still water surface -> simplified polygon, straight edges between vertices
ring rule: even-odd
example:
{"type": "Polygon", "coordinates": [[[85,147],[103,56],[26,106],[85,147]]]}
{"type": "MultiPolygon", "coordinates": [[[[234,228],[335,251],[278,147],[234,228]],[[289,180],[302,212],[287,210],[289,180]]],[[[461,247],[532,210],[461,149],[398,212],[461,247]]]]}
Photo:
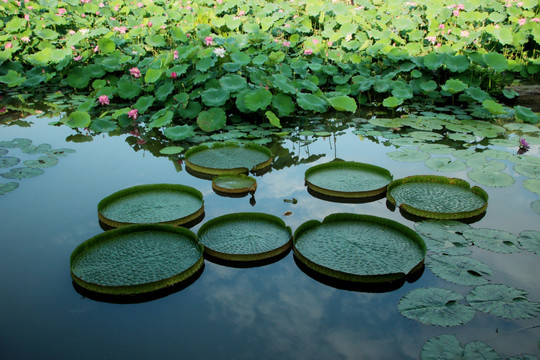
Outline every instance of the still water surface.
{"type": "MultiPolygon", "coordinates": [[[[97,205],[102,198],[118,190],[139,184],[178,183],[198,188],[204,194],[205,216],[204,221],[191,229],[196,232],[206,220],[232,212],[257,211],[281,217],[294,231],[301,223],[313,219],[320,220],[333,212],[351,212],[385,217],[413,227],[414,223],[387,208],[385,199],[363,204],[346,204],[325,201],[309,195],[304,184],[304,171],[311,166],[335,159],[364,162],[388,168],[396,178],[419,174],[440,174],[421,163],[403,163],[388,158],[385,153],[395,149],[346,132],[338,137],[318,138],[309,145],[276,138],[272,144],[279,154],[271,171],[257,178],[258,186],[253,206],[249,197],[235,198],[220,197],[213,192],[210,181],[195,177],[166,157],[157,157],[141,149],[135,151],[127,141],[128,135],[115,136],[99,135],[89,142],[77,143],[65,141],[75,133],[69,128],[46,125],[52,119],[29,117],[32,127],[0,126],[0,141],[19,137],[31,139],[34,144],[49,143],[54,148],[73,148],[76,152],[60,159],[58,165],[46,169],[42,176],[20,180],[20,188],[0,197],[0,276],[2,280],[0,350],[1,359],[255,359],[417,359],[426,339],[443,334],[456,334],[462,345],[478,339],[492,347],[504,358],[524,353],[539,356],[540,319],[506,320],[477,311],[474,320],[462,326],[449,328],[422,325],[401,315],[397,310],[398,299],[413,289],[423,287],[443,287],[465,295],[473,288],[453,284],[435,277],[427,267],[419,279],[392,291],[378,292],[340,289],[318,281],[300,270],[291,252],[275,263],[252,268],[236,268],[207,261],[200,276],[184,289],[154,300],[135,304],[116,304],[88,298],[75,291],[70,278],[69,256],[78,244],[103,231],[98,222],[97,205]],[[298,163],[310,157],[319,159],[310,163],[298,163]],[[295,205],[283,200],[292,198],[299,200],[295,205]]],[[[486,215],[474,227],[506,230],[517,234],[523,230],[540,230],[540,216],[530,210],[529,204],[540,197],[522,188],[523,177],[517,177],[515,186],[501,189],[488,188],[490,200],[486,215]]],[[[525,252],[505,256],[474,247],[472,256],[490,266],[495,275],[487,277],[491,283],[502,283],[529,291],[529,300],[540,301],[540,265],[537,255],[525,252]]],[[[9,155],[25,157],[18,149],[10,149],[9,155]]],[[[443,174],[467,179],[465,172],[443,174]]]]}

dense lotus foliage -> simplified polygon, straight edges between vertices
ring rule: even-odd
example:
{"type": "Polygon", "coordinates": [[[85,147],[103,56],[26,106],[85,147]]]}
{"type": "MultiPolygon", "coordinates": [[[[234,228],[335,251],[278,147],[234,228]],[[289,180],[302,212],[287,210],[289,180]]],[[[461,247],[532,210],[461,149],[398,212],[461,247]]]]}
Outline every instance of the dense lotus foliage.
{"type": "MultiPolygon", "coordinates": [[[[232,113],[255,119],[265,118],[274,126],[280,126],[280,119],[299,112],[354,111],[364,104],[373,103],[395,108],[421,97],[432,103],[479,104],[495,117],[508,111],[501,103],[517,94],[503,88],[517,79],[537,80],[539,70],[540,18],[537,1],[421,0],[413,2],[365,0],[344,1],[180,0],[99,1],[95,0],[1,0],[0,5],[0,81],[12,96],[21,99],[43,95],[44,99],[66,110],[64,122],[73,127],[90,127],[93,131],[101,132],[134,125],[166,130],[177,140],[191,136],[197,127],[207,132],[223,129],[232,113]],[[83,94],[75,97],[66,105],[60,99],[62,94],[83,94]]],[[[521,121],[538,121],[530,109],[520,107],[514,114],[521,121]]]]}

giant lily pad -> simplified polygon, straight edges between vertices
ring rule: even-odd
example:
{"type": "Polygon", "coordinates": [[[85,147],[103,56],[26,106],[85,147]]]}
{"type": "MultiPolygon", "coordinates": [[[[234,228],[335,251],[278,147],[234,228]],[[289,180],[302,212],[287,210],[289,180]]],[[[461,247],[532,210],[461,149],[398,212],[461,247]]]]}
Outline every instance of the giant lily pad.
{"type": "Polygon", "coordinates": [[[469,286],[472,285],[481,285],[487,283],[487,280],[482,276],[487,275],[492,275],[491,269],[483,263],[475,259],[464,256],[455,256],[431,255],[426,263],[428,267],[434,274],[443,279],[457,284],[469,286]]]}
{"type": "Polygon", "coordinates": [[[248,176],[244,174],[227,174],[214,177],[212,181],[212,187],[217,193],[234,194],[242,194],[253,193],[256,191],[257,185],[255,178],[248,176]]]}
{"type": "Polygon", "coordinates": [[[4,183],[0,184],[0,195],[3,195],[12,191],[19,187],[19,183],[15,182],[10,182],[8,183],[4,183]]]}
{"type": "Polygon", "coordinates": [[[540,303],[532,302],[527,299],[527,292],[510,286],[499,284],[486,284],[475,288],[467,295],[466,300],[471,306],[480,311],[497,316],[510,319],[526,319],[536,317],[540,311],[540,303]]]}
{"type": "Polygon", "coordinates": [[[412,176],[396,180],[388,185],[387,193],[387,197],[390,202],[410,214],[426,218],[441,219],[464,219],[474,217],[484,213],[487,207],[488,197],[487,193],[479,187],[470,187],[469,183],[461,179],[438,176],[426,175],[412,176]]]}
{"type": "Polygon", "coordinates": [[[394,179],[389,171],[383,168],[373,165],[355,162],[336,161],[317,165],[310,168],[305,172],[305,181],[309,189],[321,194],[335,197],[356,198],[375,196],[384,193],[388,184],[394,179]]]}
{"type": "Polygon", "coordinates": [[[98,205],[98,215],[100,220],[109,226],[116,227],[130,224],[153,223],[162,223],[176,225],[186,224],[198,219],[204,213],[204,209],[202,193],[192,187],[176,184],[153,184],[149,185],[140,185],[121,190],[104,198],[98,205]]]}
{"type": "Polygon", "coordinates": [[[475,310],[469,306],[458,303],[459,300],[463,299],[463,296],[450,290],[439,288],[420,288],[411,291],[400,299],[398,305],[398,309],[401,314],[411,319],[428,325],[445,326],[456,326],[461,325],[470,321],[474,318],[475,310]]]}
{"type": "Polygon", "coordinates": [[[203,144],[189,149],[185,154],[186,166],[200,173],[213,175],[246,173],[249,171],[255,172],[267,168],[271,164],[272,159],[270,150],[262,146],[252,143],[245,143],[225,142],[223,143],[217,143],[210,145],[203,144]]]}
{"type": "Polygon", "coordinates": [[[195,234],[187,229],[166,225],[144,224],[123,227],[102,233],[80,244],[73,252],[70,259],[71,272],[74,282],[85,289],[98,293],[116,295],[132,295],[156,291],[183,281],[195,273],[203,264],[203,249],[197,242],[195,234]]]}
{"type": "Polygon", "coordinates": [[[279,218],[272,215],[260,213],[232,213],[215,218],[202,225],[197,234],[200,242],[204,247],[205,254],[218,258],[231,261],[258,261],[274,257],[290,249],[292,236],[291,229],[279,218]]]}
{"type": "Polygon", "coordinates": [[[402,279],[422,267],[426,252],[426,247],[424,242],[418,234],[406,226],[391,220],[373,216],[343,213],[328,215],[322,222],[311,220],[301,225],[294,234],[293,249],[297,258],[310,268],[329,277],[352,282],[367,283],[387,282],[402,279]]]}

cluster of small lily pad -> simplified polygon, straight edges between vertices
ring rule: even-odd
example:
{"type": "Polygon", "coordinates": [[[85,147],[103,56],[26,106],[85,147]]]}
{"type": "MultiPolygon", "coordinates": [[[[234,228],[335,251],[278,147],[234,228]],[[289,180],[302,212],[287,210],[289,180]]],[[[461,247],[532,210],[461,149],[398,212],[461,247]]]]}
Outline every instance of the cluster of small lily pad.
{"type": "Polygon", "coordinates": [[[314,0],[281,2],[235,0],[225,1],[198,0],[194,1],[142,0],[133,2],[86,0],[5,0],[0,10],[0,82],[12,89],[12,95],[36,95],[38,88],[66,93],[80,92],[86,96],[64,120],[69,126],[80,128],[88,127],[97,132],[108,132],[120,127],[137,125],[159,130],[172,140],[189,138],[196,127],[209,132],[224,128],[231,112],[265,117],[272,126],[280,127],[282,118],[298,112],[356,111],[359,105],[376,102],[392,109],[421,97],[433,102],[456,102],[479,105],[493,116],[505,112],[499,100],[514,98],[517,93],[503,88],[515,80],[536,78],[540,68],[537,55],[540,38],[537,0],[512,1],[444,1],[422,0],[414,2],[365,0],[355,2],[314,0]]]}
{"type": "MultiPolygon", "coordinates": [[[[8,141],[0,141],[0,169],[4,170],[9,169],[8,171],[2,172],[0,174],[2,178],[10,180],[16,180],[20,181],[25,178],[35,177],[44,174],[44,169],[54,166],[58,163],[58,158],[62,157],[74,152],[74,150],[66,148],[58,149],[53,149],[51,145],[45,143],[34,145],[30,139],[20,138],[15,138],[8,141]],[[24,166],[17,166],[21,161],[19,157],[13,156],[9,153],[19,150],[22,154],[31,155],[37,155],[38,159],[29,159],[23,161],[24,166]]],[[[13,181],[5,183],[0,183],[0,196],[13,191],[19,187],[19,182],[13,181]]]]}

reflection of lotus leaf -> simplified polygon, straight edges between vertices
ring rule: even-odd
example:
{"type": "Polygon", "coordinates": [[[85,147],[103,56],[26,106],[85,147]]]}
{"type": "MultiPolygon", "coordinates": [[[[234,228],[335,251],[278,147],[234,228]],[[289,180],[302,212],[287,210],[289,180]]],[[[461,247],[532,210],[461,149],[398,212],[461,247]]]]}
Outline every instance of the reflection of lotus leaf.
{"type": "Polygon", "coordinates": [[[382,193],[386,190],[386,186],[391,182],[393,178],[390,172],[383,168],[368,164],[352,162],[337,161],[314,166],[305,172],[305,176],[306,182],[311,189],[323,194],[332,196],[353,197],[361,197],[374,196],[382,193]]]}
{"type": "Polygon", "coordinates": [[[101,221],[111,226],[115,227],[128,224],[153,223],[166,223],[178,225],[187,223],[199,217],[204,212],[202,194],[195,189],[187,186],[168,184],[154,184],[152,185],[146,185],[136,186],[119,191],[103,199],[98,205],[98,213],[101,221]]]}
{"type": "Polygon", "coordinates": [[[253,261],[265,259],[275,256],[289,249],[292,235],[290,230],[281,219],[271,215],[260,213],[234,213],[215,218],[205,223],[200,229],[197,234],[200,242],[204,247],[204,251],[210,255],[227,260],[238,261],[253,261]]]}
{"type": "Polygon", "coordinates": [[[157,290],[177,283],[194,274],[203,265],[202,247],[198,245],[195,234],[186,229],[165,225],[133,225],[105,232],[85,241],[74,250],[70,260],[72,277],[77,284],[91,291],[107,294],[121,295],[138,294],[157,290]]]}
{"type": "Polygon", "coordinates": [[[425,244],[419,235],[412,230],[392,220],[367,215],[349,214],[334,214],[325,218],[322,223],[312,220],[301,225],[294,234],[294,250],[297,257],[310,268],[325,275],[347,281],[364,282],[386,282],[400,279],[418,269],[423,264],[426,251],[425,244]]]}
{"type": "Polygon", "coordinates": [[[19,183],[15,182],[10,182],[8,183],[4,183],[0,184],[0,195],[3,195],[16,189],[19,185],[19,183]]]}
{"type": "Polygon", "coordinates": [[[20,159],[15,157],[7,156],[0,156],[0,168],[8,168],[17,165],[20,161],[20,159]]]}
{"type": "Polygon", "coordinates": [[[481,189],[477,187],[470,188],[470,186],[466,181],[459,179],[425,175],[427,176],[413,176],[393,181],[388,187],[387,196],[389,201],[393,204],[400,207],[409,213],[418,216],[437,219],[461,219],[473,217],[482,214],[487,207],[488,194],[481,189]]]}

